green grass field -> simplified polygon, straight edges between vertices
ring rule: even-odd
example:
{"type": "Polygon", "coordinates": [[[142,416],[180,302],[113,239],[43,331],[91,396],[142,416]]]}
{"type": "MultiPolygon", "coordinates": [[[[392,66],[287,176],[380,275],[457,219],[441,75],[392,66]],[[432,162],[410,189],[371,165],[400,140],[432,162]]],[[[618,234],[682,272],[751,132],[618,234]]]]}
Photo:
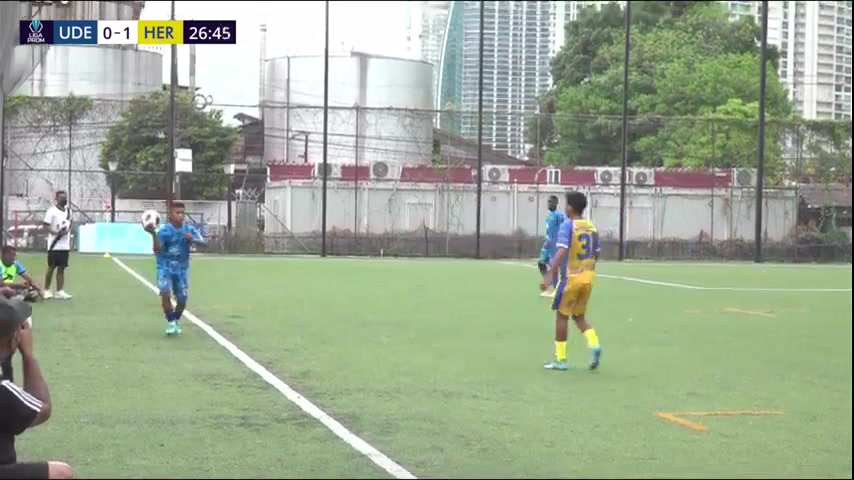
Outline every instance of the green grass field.
{"type": "MultiPolygon", "coordinates": [[[[419,478],[692,477],[852,477],[852,272],[850,267],[602,263],[589,314],[605,348],[601,371],[544,372],[542,362],[551,358],[553,323],[548,300],[538,297],[536,268],[520,263],[486,261],[199,257],[193,263],[189,310],[364,440],[419,478]],[[709,430],[703,433],[654,415],[658,412],[726,412],[779,411],[781,416],[679,416],[709,430]]],[[[149,288],[110,259],[75,256],[68,274],[73,301],[48,301],[35,307],[35,347],[51,386],[55,406],[52,421],[19,439],[21,459],[63,459],[72,463],[80,477],[253,478],[310,477],[387,478],[391,476],[303,411],[187,320],[181,338],[166,338],[158,301],[149,288]]],[[[570,361],[582,367],[588,360],[582,336],[572,331],[570,361]]],[[[122,258],[128,266],[153,282],[152,258],[122,258]]],[[[40,278],[44,257],[22,256],[21,260],[40,278]]]]}

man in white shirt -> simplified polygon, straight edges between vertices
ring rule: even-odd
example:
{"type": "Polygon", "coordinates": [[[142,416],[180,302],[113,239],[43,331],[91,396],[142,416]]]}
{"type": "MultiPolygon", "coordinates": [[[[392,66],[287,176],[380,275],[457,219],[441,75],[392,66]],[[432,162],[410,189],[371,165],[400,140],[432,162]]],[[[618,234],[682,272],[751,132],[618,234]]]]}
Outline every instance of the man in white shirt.
{"type": "Polygon", "coordinates": [[[44,298],[70,299],[72,297],[64,291],[65,278],[65,270],[68,266],[69,260],[69,253],[71,248],[70,233],[71,212],[68,206],[67,195],[65,191],[57,191],[55,195],[55,203],[46,212],[43,222],[49,232],[48,239],[47,259],[48,267],[46,274],[44,288],[44,298]],[[51,284],[54,271],[56,269],[56,282],[57,290],[55,294],[51,292],[51,284]]]}

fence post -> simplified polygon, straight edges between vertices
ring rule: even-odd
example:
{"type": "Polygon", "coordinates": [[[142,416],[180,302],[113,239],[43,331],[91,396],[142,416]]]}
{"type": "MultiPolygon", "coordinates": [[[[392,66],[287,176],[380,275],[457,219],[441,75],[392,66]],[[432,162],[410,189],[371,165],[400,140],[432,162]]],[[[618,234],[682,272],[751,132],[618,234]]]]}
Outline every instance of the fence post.
{"type": "Polygon", "coordinates": [[[715,191],[717,175],[716,174],[715,148],[716,136],[716,123],[714,119],[711,120],[712,126],[711,165],[712,181],[710,206],[711,210],[710,227],[710,244],[714,245],[715,237],[714,233],[715,223],[715,191]]]}
{"type": "Polygon", "coordinates": [[[360,105],[357,103],[355,107],[355,137],[354,141],[355,145],[354,156],[354,198],[354,226],[353,230],[354,248],[356,248],[358,241],[358,234],[359,228],[358,224],[359,218],[359,210],[358,206],[359,194],[359,171],[360,149],[361,117],[360,105]]]}

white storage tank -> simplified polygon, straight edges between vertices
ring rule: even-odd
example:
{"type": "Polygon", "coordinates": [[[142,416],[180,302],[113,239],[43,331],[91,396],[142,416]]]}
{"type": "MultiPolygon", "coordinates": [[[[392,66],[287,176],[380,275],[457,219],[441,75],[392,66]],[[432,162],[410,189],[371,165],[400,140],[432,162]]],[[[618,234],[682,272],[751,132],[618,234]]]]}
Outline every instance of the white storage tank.
{"type": "MultiPolygon", "coordinates": [[[[344,56],[329,56],[328,162],[332,163],[365,165],[375,161],[396,162],[402,164],[430,164],[432,157],[433,127],[432,65],[423,61],[386,57],[355,52],[344,56]]],[[[297,56],[269,59],[266,63],[262,103],[265,128],[265,162],[318,163],[322,161],[323,136],[324,56],[297,56]]]]}
{"type": "Polygon", "coordinates": [[[69,169],[71,170],[70,197],[78,210],[102,210],[109,199],[109,189],[106,175],[100,172],[100,148],[111,126],[115,124],[131,99],[162,88],[163,59],[160,53],[104,46],[54,46],[49,49],[42,62],[13,94],[40,97],[65,97],[71,94],[91,98],[94,105],[88,114],[74,125],[69,135],[67,122],[29,126],[33,119],[22,116],[7,119],[7,193],[20,199],[28,199],[28,203],[39,202],[44,203],[58,189],[69,189],[69,169]]]}

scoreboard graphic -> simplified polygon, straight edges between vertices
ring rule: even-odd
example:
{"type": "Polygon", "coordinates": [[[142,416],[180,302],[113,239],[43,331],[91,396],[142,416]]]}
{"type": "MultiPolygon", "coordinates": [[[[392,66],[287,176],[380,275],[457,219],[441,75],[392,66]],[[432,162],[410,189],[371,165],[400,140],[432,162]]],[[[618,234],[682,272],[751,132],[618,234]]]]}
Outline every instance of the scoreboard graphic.
{"type": "Polygon", "coordinates": [[[236,21],[230,20],[205,21],[197,20],[155,21],[148,20],[132,21],[100,21],[72,20],[68,21],[50,20],[21,20],[20,25],[20,45],[152,45],[215,44],[235,44],[237,37],[236,21]]]}

